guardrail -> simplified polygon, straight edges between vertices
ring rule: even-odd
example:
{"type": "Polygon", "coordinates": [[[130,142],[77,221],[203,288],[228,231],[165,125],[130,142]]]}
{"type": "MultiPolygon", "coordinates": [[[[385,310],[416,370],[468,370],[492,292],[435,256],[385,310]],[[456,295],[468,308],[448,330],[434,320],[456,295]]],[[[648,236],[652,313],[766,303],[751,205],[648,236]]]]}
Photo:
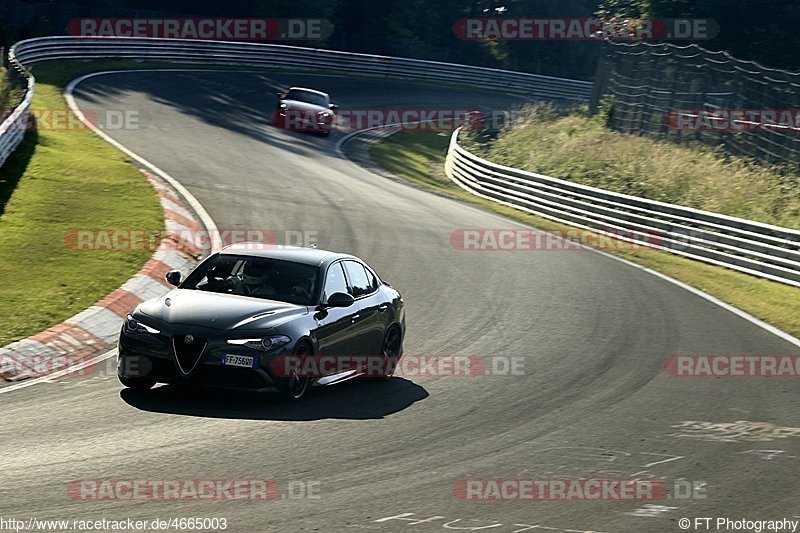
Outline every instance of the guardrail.
{"type": "Polygon", "coordinates": [[[496,164],[476,156],[458,144],[460,129],[453,132],[446,160],[445,172],[452,181],[472,194],[570,226],[586,229],[639,245],[668,251],[678,255],[795,286],[800,288],[800,231],[775,226],[613,192],[496,164]]]}
{"type": "MultiPolygon", "coordinates": [[[[497,69],[431,61],[352,53],[339,51],[269,44],[175,39],[110,37],[92,38],[59,36],[38,38],[19,42],[12,47],[9,53],[9,61],[19,69],[47,60],[125,58],[138,60],[311,70],[463,85],[550,99],[578,102],[588,101],[591,93],[591,82],[586,82],[497,69]]],[[[1,127],[0,132],[0,166],[19,143],[23,133],[15,128],[1,127]]],[[[31,77],[29,94],[18,109],[26,120],[32,94],[33,82],[31,77]]]]}
{"type": "Polygon", "coordinates": [[[12,50],[9,54],[10,67],[16,69],[27,79],[27,85],[26,92],[21,103],[0,123],[0,167],[2,165],[21,142],[28,127],[30,118],[30,108],[34,92],[35,82],[33,76],[23,70],[19,64],[14,58],[12,50]]]}

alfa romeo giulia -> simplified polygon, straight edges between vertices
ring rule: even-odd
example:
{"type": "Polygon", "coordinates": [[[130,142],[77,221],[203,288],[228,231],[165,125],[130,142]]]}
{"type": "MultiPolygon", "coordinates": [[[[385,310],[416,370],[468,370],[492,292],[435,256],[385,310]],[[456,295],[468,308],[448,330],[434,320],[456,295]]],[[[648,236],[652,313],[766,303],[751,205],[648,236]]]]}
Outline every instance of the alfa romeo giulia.
{"type": "Polygon", "coordinates": [[[183,280],[180,270],[167,273],[166,280],[177,287],[165,295],[139,304],[125,319],[120,333],[117,366],[118,376],[123,386],[147,391],[157,383],[181,384],[280,392],[293,401],[301,398],[314,385],[329,385],[360,376],[390,377],[401,355],[405,330],[404,304],[399,292],[383,281],[369,265],[353,255],[308,248],[239,243],[210,255],[183,280]]]}

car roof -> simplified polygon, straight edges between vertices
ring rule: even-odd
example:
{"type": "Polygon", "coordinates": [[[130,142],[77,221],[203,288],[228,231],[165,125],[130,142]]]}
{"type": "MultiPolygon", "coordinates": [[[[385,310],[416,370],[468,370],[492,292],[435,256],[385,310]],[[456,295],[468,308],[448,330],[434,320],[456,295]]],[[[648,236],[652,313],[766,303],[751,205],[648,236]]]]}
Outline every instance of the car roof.
{"type": "Polygon", "coordinates": [[[318,94],[322,96],[329,97],[328,93],[327,93],[317,90],[304,87],[291,87],[287,92],[294,90],[300,90],[318,94]]]}
{"type": "Polygon", "coordinates": [[[283,245],[273,245],[256,242],[239,242],[225,247],[218,253],[223,254],[233,254],[278,259],[315,266],[320,266],[343,258],[361,260],[351,255],[347,254],[314,248],[283,245]]]}

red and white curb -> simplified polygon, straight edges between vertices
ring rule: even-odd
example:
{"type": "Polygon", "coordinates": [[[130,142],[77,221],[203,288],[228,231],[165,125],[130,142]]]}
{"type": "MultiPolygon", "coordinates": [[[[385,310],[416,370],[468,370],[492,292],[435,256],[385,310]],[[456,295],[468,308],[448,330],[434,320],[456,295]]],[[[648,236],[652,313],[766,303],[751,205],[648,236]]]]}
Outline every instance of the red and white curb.
{"type": "MultiPolygon", "coordinates": [[[[168,271],[177,269],[186,272],[195,266],[202,254],[194,243],[187,241],[178,243],[164,239],[153,255],[138,272],[123,285],[87,309],[59,324],[27,338],[10,344],[0,349],[0,381],[17,381],[43,376],[85,363],[110,350],[115,346],[123,319],[134,307],[145,300],[165,294],[171,287],[163,277],[168,271]]],[[[196,235],[200,232],[209,233],[193,211],[180,197],[170,184],[152,174],[143,171],[159,195],[164,214],[166,230],[168,235],[196,235]]]]}
{"type": "MultiPolygon", "coordinates": [[[[0,394],[10,392],[94,366],[115,354],[114,346],[124,315],[138,303],[148,298],[164,294],[170,289],[162,276],[171,269],[188,269],[195,265],[199,256],[193,257],[191,243],[181,243],[177,246],[165,241],[139,272],[124,285],[88,309],[58,325],[25,339],[0,348],[0,394]]],[[[202,229],[210,238],[212,253],[221,248],[221,240],[215,223],[199,201],[179,182],[151,162],[130,150],[96,127],[79,109],[73,95],[75,87],[87,79],[116,71],[90,73],[71,81],[66,88],[64,96],[71,110],[85,126],[140,165],[159,194],[165,214],[165,227],[169,231],[191,226],[202,229]]]]}

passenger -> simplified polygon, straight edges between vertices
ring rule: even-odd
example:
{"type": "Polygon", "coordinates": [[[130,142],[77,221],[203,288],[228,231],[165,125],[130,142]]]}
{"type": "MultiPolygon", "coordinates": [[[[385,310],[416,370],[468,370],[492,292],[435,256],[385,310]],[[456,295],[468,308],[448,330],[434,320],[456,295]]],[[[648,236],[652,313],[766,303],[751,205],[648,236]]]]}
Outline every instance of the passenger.
{"type": "Polygon", "coordinates": [[[311,300],[315,290],[315,283],[316,277],[312,271],[306,278],[296,279],[292,285],[292,290],[294,294],[302,297],[306,300],[311,300]]]}

